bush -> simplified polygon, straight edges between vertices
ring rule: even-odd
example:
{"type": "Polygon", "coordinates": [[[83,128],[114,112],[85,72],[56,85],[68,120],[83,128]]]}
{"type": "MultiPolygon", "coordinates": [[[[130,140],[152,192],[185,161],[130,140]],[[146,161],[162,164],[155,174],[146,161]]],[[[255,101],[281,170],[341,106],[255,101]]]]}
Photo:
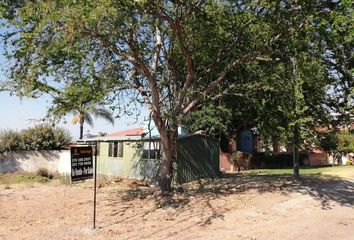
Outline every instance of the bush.
{"type": "Polygon", "coordinates": [[[20,146],[21,144],[21,137],[20,133],[10,129],[6,129],[8,130],[4,130],[0,131],[0,153],[7,152],[5,151],[17,150],[21,148],[20,146]]]}
{"type": "Polygon", "coordinates": [[[65,130],[61,128],[54,128],[47,124],[42,124],[37,126],[20,131],[22,132],[18,132],[11,130],[5,130],[0,133],[0,153],[7,151],[16,150],[51,150],[62,149],[70,143],[71,139],[70,134],[65,130]]]}
{"type": "Polygon", "coordinates": [[[36,171],[35,175],[36,173],[36,176],[43,177],[50,179],[54,178],[53,177],[53,175],[49,173],[49,171],[45,168],[40,168],[36,171]]]}
{"type": "Polygon", "coordinates": [[[69,134],[64,130],[60,128],[54,128],[46,124],[42,124],[22,131],[21,133],[22,139],[22,149],[31,150],[43,150],[60,149],[64,147],[69,143],[71,139],[69,134]]]}

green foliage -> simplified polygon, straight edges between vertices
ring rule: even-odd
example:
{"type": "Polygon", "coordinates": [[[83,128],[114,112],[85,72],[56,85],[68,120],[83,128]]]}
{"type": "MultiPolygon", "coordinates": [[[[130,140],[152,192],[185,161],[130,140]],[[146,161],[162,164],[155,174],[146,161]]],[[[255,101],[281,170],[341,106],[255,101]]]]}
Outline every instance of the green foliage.
{"type": "Polygon", "coordinates": [[[66,146],[71,140],[69,134],[64,130],[60,128],[52,128],[51,126],[43,124],[44,125],[40,125],[30,128],[26,129],[21,132],[22,138],[22,149],[27,150],[49,150],[60,149],[66,146]]]}
{"type": "Polygon", "coordinates": [[[5,130],[0,133],[0,148],[1,152],[16,150],[52,150],[61,149],[65,147],[70,143],[71,139],[69,133],[65,130],[61,128],[54,128],[46,124],[42,124],[18,132],[11,130],[5,130]]]}
{"type": "Polygon", "coordinates": [[[344,154],[353,153],[354,151],[354,133],[351,131],[345,130],[343,131],[336,131],[321,133],[320,135],[321,137],[319,142],[319,146],[323,149],[329,152],[335,152],[344,154]]]}
{"type": "Polygon", "coordinates": [[[10,129],[6,129],[8,130],[1,130],[0,133],[0,153],[7,152],[5,151],[19,150],[21,147],[21,143],[22,137],[20,133],[10,129]]]}
{"type": "Polygon", "coordinates": [[[328,152],[336,152],[338,148],[338,135],[337,131],[327,131],[329,132],[325,132],[319,133],[318,146],[324,150],[328,152]]]}
{"type": "Polygon", "coordinates": [[[217,106],[210,104],[209,105],[202,107],[201,110],[194,112],[188,116],[184,124],[187,128],[189,132],[194,132],[198,130],[205,130],[209,135],[214,136],[220,136],[221,133],[227,135],[231,133],[230,129],[232,125],[232,114],[230,110],[222,106],[217,106]]]}
{"type": "Polygon", "coordinates": [[[354,133],[352,133],[348,131],[342,131],[344,132],[340,132],[337,136],[338,144],[337,151],[343,153],[347,154],[350,153],[354,153],[354,133]]]}
{"type": "Polygon", "coordinates": [[[104,97],[104,93],[107,89],[103,90],[100,85],[95,86],[96,82],[91,85],[85,81],[80,82],[81,85],[76,84],[68,86],[66,89],[55,97],[52,102],[53,103],[52,107],[48,110],[48,116],[57,119],[61,119],[67,114],[71,113],[73,117],[71,122],[75,124],[79,123],[80,127],[80,140],[83,136],[83,124],[86,123],[91,126],[93,126],[93,115],[97,118],[101,118],[105,120],[114,125],[114,119],[111,111],[107,110],[102,102],[104,97]]]}

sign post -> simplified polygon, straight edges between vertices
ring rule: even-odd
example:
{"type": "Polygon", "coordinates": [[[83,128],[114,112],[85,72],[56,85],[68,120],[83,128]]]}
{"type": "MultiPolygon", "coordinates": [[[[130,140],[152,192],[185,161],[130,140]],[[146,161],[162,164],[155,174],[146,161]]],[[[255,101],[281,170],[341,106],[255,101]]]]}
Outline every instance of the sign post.
{"type": "Polygon", "coordinates": [[[96,227],[96,198],[97,176],[97,143],[96,141],[94,154],[95,152],[94,160],[93,164],[93,152],[91,146],[75,146],[70,148],[71,156],[71,182],[94,178],[94,198],[93,221],[93,229],[97,228],[96,227]]]}
{"type": "Polygon", "coordinates": [[[95,149],[94,153],[95,151],[94,162],[95,160],[94,165],[94,207],[93,224],[93,229],[97,228],[96,227],[96,192],[97,186],[96,188],[97,184],[97,141],[95,144],[95,149]]]}

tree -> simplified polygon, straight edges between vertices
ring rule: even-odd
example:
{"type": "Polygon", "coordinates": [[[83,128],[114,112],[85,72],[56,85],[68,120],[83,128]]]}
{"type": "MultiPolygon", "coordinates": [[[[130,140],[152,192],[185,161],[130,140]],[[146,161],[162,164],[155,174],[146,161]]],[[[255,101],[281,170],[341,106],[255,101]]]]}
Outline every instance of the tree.
{"type": "Polygon", "coordinates": [[[84,122],[93,127],[93,120],[92,115],[97,118],[101,118],[114,125],[114,119],[111,111],[107,110],[102,102],[103,96],[104,91],[101,87],[101,85],[97,86],[97,82],[91,83],[89,81],[81,79],[79,82],[74,82],[69,86],[67,87],[61,92],[55,96],[52,103],[52,106],[49,110],[49,116],[53,116],[55,119],[59,119],[71,112],[72,116],[73,114],[72,123],[75,124],[79,123],[80,129],[80,134],[79,139],[83,139],[83,128],[84,122]]]}
{"type": "MultiPolygon", "coordinates": [[[[237,87],[237,79],[227,79],[233,73],[235,77],[242,66],[253,63],[256,67],[259,61],[266,61],[277,51],[279,39],[283,42],[307,30],[311,23],[311,15],[322,4],[305,1],[300,5],[292,1],[220,1],[215,0],[157,1],[141,0],[131,1],[100,0],[92,1],[70,0],[54,1],[4,1],[4,16],[12,26],[5,39],[7,44],[11,45],[7,54],[14,63],[10,68],[10,81],[15,91],[24,94],[55,91],[57,83],[63,84],[74,71],[77,65],[91,63],[90,73],[100,79],[114,82],[116,86],[132,90],[130,94],[147,107],[160,134],[162,146],[162,156],[157,178],[159,185],[162,189],[170,189],[173,172],[172,165],[176,158],[177,130],[179,124],[193,111],[209,101],[211,96],[217,98],[217,93],[224,95],[237,87]],[[46,76],[52,77],[50,82],[46,76]]],[[[113,99],[118,95],[112,94],[113,99]]]]}
{"type": "MultiPolygon", "coordinates": [[[[299,174],[297,156],[298,148],[305,148],[314,144],[323,135],[316,130],[324,128],[338,128],[344,120],[348,121],[354,108],[352,95],[354,82],[352,77],[353,65],[352,44],[353,46],[353,27],[349,20],[353,11],[348,1],[336,2],[329,1],[319,4],[313,1],[316,6],[317,10],[311,14],[310,24],[303,26],[309,30],[294,33],[293,38],[283,38],[277,41],[277,50],[272,55],[272,61],[258,63],[254,69],[251,63],[242,68],[249,70],[245,73],[238,71],[237,75],[228,77],[238,78],[239,82],[243,82],[243,88],[238,88],[229,96],[222,101],[222,106],[231,112],[240,112],[237,115],[233,114],[229,131],[246,122],[249,127],[256,127],[261,134],[263,139],[272,138],[280,138],[285,140],[287,145],[290,143],[294,145],[295,158],[294,165],[294,175],[296,179],[299,174]],[[341,118],[337,119],[333,117],[333,113],[340,113],[341,118]],[[247,92],[241,91],[247,88],[247,92]]],[[[193,126],[198,125],[203,128],[203,122],[209,118],[203,115],[199,119],[196,112],[193,116],[197,117],[193,122],[193,126]]]]}
{"type": "Polygon", "coordinates": [[[340,132],[337,136],[338,142],[338,146],[337,148],[338,152],[346,154],[354,152],[354,135],[352,132],[348,131],[342,131],[344,132],[340,132]]]}
{"type": "Polygon", "coordinates": [[[79,139],[83,139],[83,127],[84,123],[86,123],[92,127],[94,125],[92,115],[96,117],[97,118],[101,118],[109,122],[113,125],[114,123],[114,119],[111,112],[98,104],[87,103],[83,102],[81,105],[77,106],[72,106],[69,101],[65,103],[63,102],[62,102],[56,106],[60,109],[52,109],[52,113],[55,114],[62,114],[60,113],[61,111],[64,116],[64,112],[66,113],[70,112],[73,116],[72,121],[73,125],[79,123],[80,128],[80,132],[79,139]]]}
{"type": "Polygon", "coordinates": [[[209,104],[201,108],[201,109],[190,114],[183,123],[189,132],[194,132],[198,130],[205,130],[208,135],[218,138],[222,134],[226,135],[230,135],[232,130],[232,114],[231,109],[228,109],[223,106],[217,106],[213,104],[209,104]]]}

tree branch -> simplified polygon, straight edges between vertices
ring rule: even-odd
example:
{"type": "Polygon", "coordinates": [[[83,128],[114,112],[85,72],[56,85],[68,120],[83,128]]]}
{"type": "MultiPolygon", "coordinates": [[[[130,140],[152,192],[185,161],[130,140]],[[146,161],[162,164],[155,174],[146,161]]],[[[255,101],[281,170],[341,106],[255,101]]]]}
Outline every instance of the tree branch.
{"type": "Polygon", "coordinates": [[[162,43],[161,34],[158,24],[157,23],[156,30],[156,39],[155,50],[153,55],[152,66],[152,73],[155,77],[156,79],[156,75],[160,53],[162,47],[162,43]]]}
{"type": "Polygon", "coordinates": [[[233,62],[226,66],[226,67],[221,73],[218,78],[211,83],[203,92],[192,101],[183,109],[182,114],[180,117],[181,119],[189,112],[202,100],[212,91],[219,86],[219,85],[226,77],[229,72],[233,70],[236,66],[250,62],[254,60],[259,56],[261,55],[261,51],[255,51],[253,52],[245,55],[239,59],[233,62]]]}
{"type": "Polygon", "coordinates": [[[260,50],[257,50],[253,52],[247,54],[233,62],[227,65],[224,69],[219,75],[216,80],[215,80],[198,96],[192,101],[187,104],[184,108],[179,118],[183,118],[187,113],[191,111],[194,107],[196,105],[202,100],[212,91],[219,86],[220,83],[225,80],[226,77],[228,73],[232,71],[236,66],[244,64],[255,60],[262,55],[262,50],[269,46],[272,43],[279,39],[282,34],[278,34],[260,48],[260,50]]]}
{"type": "Polygon", "coordinates": [[[186,79],[183,87],[178,97],[177,104],[175,110],[178,113],[182,105],[184,99],[187,93],[187,91],[190,87],[194,77],[194,68],[193,61],[191,55],[186,46],[184,35],[179,20],[176,21],[172,23],[170,23],[172,28],[178,39],[178,42],[182,52],[185,62],[187,73],[186,79]]]}

